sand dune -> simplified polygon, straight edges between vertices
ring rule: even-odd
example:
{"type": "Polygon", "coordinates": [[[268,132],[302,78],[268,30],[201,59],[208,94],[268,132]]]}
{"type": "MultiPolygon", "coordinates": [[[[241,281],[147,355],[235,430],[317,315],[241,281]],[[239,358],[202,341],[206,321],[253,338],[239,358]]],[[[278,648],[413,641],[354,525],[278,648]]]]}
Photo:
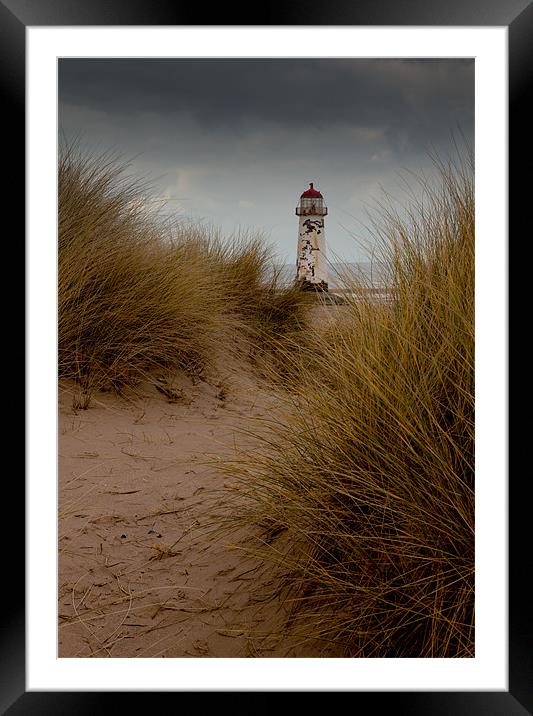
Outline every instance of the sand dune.
{"type": "Polygon", "coordinates": [[[278,596],[271,596],[277,582],[272,567],[230,545],[249,540],[251,533],[213,535],[213,512],[225,512],[224,493],[229,484],[209,461],[232,452],[234,440],[245,440],[235,432],[253,416],[263,416],[276,401],[276,396],[260,388],[250,375],[216,385],[177,377],[166,396],[147,383],[125,398],[103,392],[96,395],[88,410],[72,410],[72,384],[60,384],[59,432],[59,657],[224,657],[319,656],[321,651],[299,644],[282,631],[287,614],[278,596]]]}

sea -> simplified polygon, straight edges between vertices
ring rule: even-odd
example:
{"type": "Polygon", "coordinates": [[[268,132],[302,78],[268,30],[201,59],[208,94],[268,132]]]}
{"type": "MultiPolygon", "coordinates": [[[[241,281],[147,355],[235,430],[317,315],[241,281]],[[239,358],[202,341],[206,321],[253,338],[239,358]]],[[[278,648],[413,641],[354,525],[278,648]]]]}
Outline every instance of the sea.
{"type": "MultiPolygon", "coordinates": [[[[384,263],[377,261],[364,261],[362,262],[331,262],[328,266],[328,277],[329,291],[333,292],[337,290],[343,292],[347,290],[347,281],[355,279],[367,288],[380,289],[386,289],[390,282],[387,278],[388,271],[384,263]]],[[[292,284],[296,276],[296,263],[294,264],[285,264],[281,266],[279,278],[281,283],[288,286],[292,284]]]]}

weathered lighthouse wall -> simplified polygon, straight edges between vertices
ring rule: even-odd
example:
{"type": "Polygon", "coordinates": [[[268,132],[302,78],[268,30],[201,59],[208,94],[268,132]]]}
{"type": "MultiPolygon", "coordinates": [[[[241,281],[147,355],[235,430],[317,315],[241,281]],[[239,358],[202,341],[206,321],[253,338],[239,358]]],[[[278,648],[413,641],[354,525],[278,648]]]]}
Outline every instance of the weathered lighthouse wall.
{"type": "Polygon", "coordinates": [[[309,215],[305,216],[300,216],[299,221],[297,277],[300,280],[318,284],[323,283],[327,284],[328,280],[325,247],[325,239],[324,220],[323,216],[315,215],[309,215]]]}

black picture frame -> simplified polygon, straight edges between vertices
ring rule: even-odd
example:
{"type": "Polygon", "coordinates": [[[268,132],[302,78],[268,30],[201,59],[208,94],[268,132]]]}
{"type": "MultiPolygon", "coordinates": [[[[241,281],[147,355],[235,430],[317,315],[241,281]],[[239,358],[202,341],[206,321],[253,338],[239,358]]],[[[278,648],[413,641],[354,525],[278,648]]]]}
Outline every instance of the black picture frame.
{"type": "MultiPolygon", "coordinates": [[[[165,0],[0,0],[0,84],[2,97],[4,137],[9,139],[4,148],[5,161],[9,161],[9,181],[3,197],[11,212],[24,217],[25,153],[25,31],[27,26],[126,25],[250,25],[507,26],[509,42],[509,235],[529,226],[526,217],[530,201],[530,183],[521,181],[520,166],[531,157],[530,119],[525,106],[532,69],[533,5],[530,0],[390,0],[386,3],[375,0],[340,0],[255,4],[248,9],[224,3],[211,8],[165,0]]],[[[427,716],[476,716],[522,716],[533,713],[533,647],[529,592],[525,589],[531,570],[529,523],[525,511],[529,506],[528,474],[519,475],[509,488],[509,692],[349,692],[350,703],[361,713],[380,711],[427,716]]],[[[10,604],[2,617],[0,636],[0,711],[15,716],[22,714],[94,714],[105,708],[123,708],[124,692],[27,692],[25,684],[25,577],[21,549],[22,530],[15,514],[11,534],[16,534],[17,547],[4,550],[4,576],[9,574],[10,604]]],[[[262,693],[244,692],[236,699],[233,693],[202,693],[202,712],[213,698],[221,706],[256,714],[271,712],[281,701],[275,692],[262,693]]],[[[16,346],[26,346],[20,320],[5,315],[6,331],[19,336],[16,346]]],[[[15,474],[10,486],[20,507],[24,502],[24,481],[15,474]]],[[[25,263],[24,241],[11,239],[16,261],[25,263]]],[[[301,703],[301,693],[283,693],[283,704],[286,709],[301,703]]],[[[317,693],[312,696],[318,709],[330,695],[317,693]]],[[[148,705],[143,693],[134,693],[138,706],[148,705]]],[[[183,708],[183,693],[175,695],[175,708],[183,708]]],[[[15,231],[23,232],[20,220],[15,231]]]]}

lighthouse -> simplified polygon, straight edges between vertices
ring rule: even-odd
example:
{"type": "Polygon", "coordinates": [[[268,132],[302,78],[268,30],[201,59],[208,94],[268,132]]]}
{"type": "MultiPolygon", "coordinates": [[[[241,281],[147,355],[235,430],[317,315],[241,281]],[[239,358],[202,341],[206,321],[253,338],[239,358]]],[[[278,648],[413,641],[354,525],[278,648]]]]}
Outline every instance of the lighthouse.
{"type": "Polygon", "coordinates": [[[313,290],[328,291],[328,282],[325,245],[324,218],[328,212],[321,193],[315,189],[313,183],[310,183],[310,188],[302,193],[299,204],[296,208],[296,214],[299,218],[297,264],[297,282],[303,290],[313,290]]]}

